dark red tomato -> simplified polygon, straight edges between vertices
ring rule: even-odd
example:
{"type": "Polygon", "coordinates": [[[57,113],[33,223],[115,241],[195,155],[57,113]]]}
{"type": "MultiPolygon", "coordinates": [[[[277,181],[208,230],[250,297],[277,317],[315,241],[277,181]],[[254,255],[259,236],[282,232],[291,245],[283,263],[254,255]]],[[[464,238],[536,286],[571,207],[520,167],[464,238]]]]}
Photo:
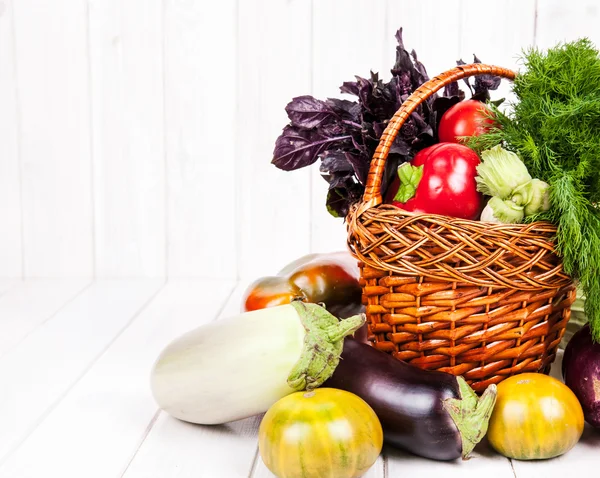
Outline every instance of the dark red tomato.
{"type": "Polygon", "coordinates": [[[362,292],[359,282],[360,274],[357,262],[346,250],[337,252],[310,254],[302,257],[289,264],[276,275],[259,278],[248,287],[244,295],[242,308],[244,312],[290,303],[293,299],[298,298],[314,303],[324,303],[327,309],[337,317],[346,318],[362,311],[362,292]]]}
{"type": "Polygon", "coordinates": [[[487,131],[494,121],[487,117],[491,110],[483,103],[476,100],[464,100],[454,105],[445,112],[440,121],[438,136],[440,142],[448,142],[461,143],[460,136],[477,136],[487,131]]]}
{"type": "Polygon", "coordinates": [[[400,180],[398,175],[388,189],[385,202],[393,204],[407,211],[443,215],[473,220],[477,219],[481,213],[482,203],[482,195],[477,191],[475,177],[477,173],[476,168],[480,161],[478,155],[472,150],[466,146],[454,143],[439,143],[419,151],[410,163],[414,167],[424,166],[422,177],[416,186],[416,191],[413,197],[404,202],[395,201],[394,198],[400,186],[400,180]]]}

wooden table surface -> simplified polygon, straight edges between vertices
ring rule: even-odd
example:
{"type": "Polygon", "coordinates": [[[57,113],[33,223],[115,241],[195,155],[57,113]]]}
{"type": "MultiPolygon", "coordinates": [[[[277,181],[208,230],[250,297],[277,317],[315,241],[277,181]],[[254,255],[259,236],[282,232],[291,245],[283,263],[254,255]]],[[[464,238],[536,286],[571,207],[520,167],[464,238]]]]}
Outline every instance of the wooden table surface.
{"type": "MultiPolygon", "coordinates": [[[[7,478],[145,478],[184,477],[229,478],[244,477],[263,478],[272,477],[257,454],[256,434],[260,416],[221,426],[198,426],[181,422],[158,410],[149,390],[149,371],[158,353],[170,340],[199,325],[237,312],[246,284],[223,280],[189,280],[173,281],[133,280],[48,280],[0,281],[0,477],[7,478]]],[[[511,461],[497,454],[484,442],[478,445],[471,460],[446,463],[431,461],[386,448],[376,464],[365,476],[371,478],[403,476],[436,477],[561,478],[578,471],[586,474],[600,466],[600,432],[586,428],[580,443],[568,453],[556,459],[538,462],[511,461]]]]}

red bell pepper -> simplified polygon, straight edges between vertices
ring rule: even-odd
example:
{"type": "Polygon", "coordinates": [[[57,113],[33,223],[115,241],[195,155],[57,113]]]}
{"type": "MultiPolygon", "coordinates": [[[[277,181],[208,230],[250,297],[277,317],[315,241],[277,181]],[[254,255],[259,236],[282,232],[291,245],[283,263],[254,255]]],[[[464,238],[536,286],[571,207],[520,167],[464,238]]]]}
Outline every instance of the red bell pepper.
{"type": "Polygon", "coordinates": [[[454,143],[439,143],[418,152],[410,163],[405,163],[398,168],[398,175],[387,190],[385,201],[407,211],[443,215],[473,220],[478,219],[482,209],[482,194],[477,191],[477,185],[475,179],[477,172],[476,168],[480,161],[478,155],[472,150],[466,146],[454,143]]]}

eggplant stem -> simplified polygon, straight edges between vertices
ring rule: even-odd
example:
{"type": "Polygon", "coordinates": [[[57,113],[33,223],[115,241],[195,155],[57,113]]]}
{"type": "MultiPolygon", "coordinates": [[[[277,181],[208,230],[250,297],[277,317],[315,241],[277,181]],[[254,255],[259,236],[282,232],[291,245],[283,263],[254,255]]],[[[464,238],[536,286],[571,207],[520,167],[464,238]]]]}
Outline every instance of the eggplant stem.
{"type": "Polygon", "coordinates": [[[479,398],[473,390],[461,376],[456,377],[459,387],[460,398],[451,398],[444,400],[443,407],[450,415],[458,429],[462,443],[462,455],[463,459],[468,459],[470,453],[486,434],[490,418],[496,402],[497,388],[495,384],[490,384],[479,398]]]}
{"type": "Polygon", "coordinates": [[[292,369],[288,377],[288,385],[296,391],[311,390],[320,386],[332,375],[339,363],[345,337],[352,334],[366,322],[366,316],[362,314],[356,315],[340,321],[324,308],[316,304],[294,301],[290,304],[295,308],[306,332],[302,354],[292,369]]]}

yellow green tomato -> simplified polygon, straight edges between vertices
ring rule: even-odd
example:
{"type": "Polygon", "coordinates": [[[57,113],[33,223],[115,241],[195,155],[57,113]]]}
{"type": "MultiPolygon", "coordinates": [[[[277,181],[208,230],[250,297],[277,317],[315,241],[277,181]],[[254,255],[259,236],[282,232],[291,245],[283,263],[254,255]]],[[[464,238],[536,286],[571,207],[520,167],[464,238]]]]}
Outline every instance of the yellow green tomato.
{"type": "Polygon", "coordinates": [[[573,392],[566,385],[554,378],[540,373],[525,373],[510,377],[499,384],[497,390],[497,401],[489,423],[487,437],[492,447],[504,456],[520,460],[546,459],[562,455],[571,449],[579,440],[583,432],[584,420],[582,408],[573,392]]]}
{"type": "Polygon", "coordinates": [[[296,392],[279,400],[266,413],[259,428],[259,449],[262,459],[269,470],[279,478],[349,478],[360,477],[373,465],[381,451],[383,443],[383,432],[379,420],[370,406],[359,397],[349,392],[331,388],[322,388],[309,392],[296,392]]]}

